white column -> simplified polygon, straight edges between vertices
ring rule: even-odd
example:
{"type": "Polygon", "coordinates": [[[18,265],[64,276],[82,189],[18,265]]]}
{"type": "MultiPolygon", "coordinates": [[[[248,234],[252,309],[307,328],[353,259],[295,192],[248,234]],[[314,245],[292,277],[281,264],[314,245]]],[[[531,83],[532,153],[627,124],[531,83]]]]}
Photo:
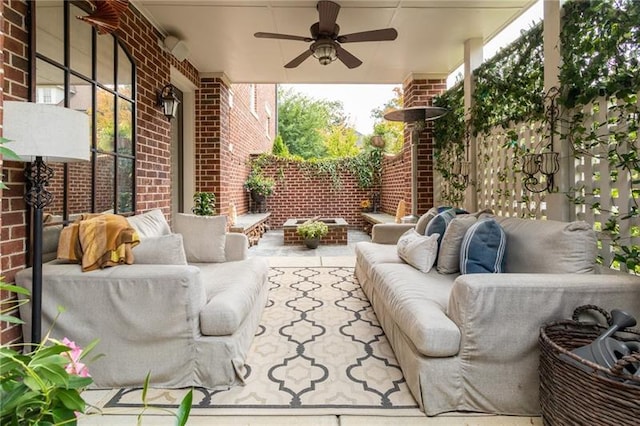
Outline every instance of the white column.
{"type": "MultiPolygon", "coordinates": [[[[475,69],[480,66],[483,60],[483,40],[480,38],[467,39],[464,44],[464,100],[465,122],[470,119],[470,113],[472,105],[472,95],[475,88],[474,80],[471,75],[475,69]]],[[[477,211],[477,153],[476,138],[471,136],[469,142],[469,158],[470,162],[469,177],[469,185],[465,193],[465,203],[464,208],[469,211],[477,211]]]]}
{"type": "MultiPolygon", "coordinates": [[[[544,73],[544,80],[545,94],[552,87],[560,88],[559,76],[561,63],[560,38],[561,16],[560,0],[544,0],[543,9],[544,28],[543,33],[544,73]]],[[[568,221],[572,219],[571,205],[565,194],[569,189],[573,180],[573,158],[566,141],[560,141],[560,134],[555,134],[553,150],[559,153],[560,168],[554,178],[557,191],[546,196],[547,206],[547,215],[549,219],[568,221]]],[[[556,132],[560,129],[556,122],[556,132]]]]}

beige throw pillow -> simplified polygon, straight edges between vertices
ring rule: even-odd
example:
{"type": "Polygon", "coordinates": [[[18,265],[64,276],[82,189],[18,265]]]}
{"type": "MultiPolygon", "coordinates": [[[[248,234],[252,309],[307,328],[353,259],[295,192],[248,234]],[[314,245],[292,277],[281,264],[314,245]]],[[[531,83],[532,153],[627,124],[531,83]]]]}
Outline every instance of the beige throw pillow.
{"type": "Polygon", "coordinates": [[[187,265],[186,256],[183,245],[183,238],[181,234],[170,234],[157,237],[152,237],[141,240],[140,244],[133,248],[134,264],[140,264],[182,265],[187,265]]]}
{"type": "Polygon", "coordinates": [[[397,244],[397,250],[398,256],[410,265],[424,273],[428,273],[434,264],[437,254],[438,246],[437,241],[440,234],[433,234],[429,236],[420,235],[414,229],[410,229],[401,236],[397,244]]]}
{"type": "Polygon", "coordinates": [[[140,240],[144,240],[146,238],[157,237],[171,234],[171,230],[161,209],[156,209],[137,215],[131,216],[127,218],[129,225],[137,231],[140,240]]]}
{"type": "Polygon", "coordinates": [[[226,261],[225,249],[227,216],[199,216],[191,214],[178,214],[174,219],[174,229],[176,233],[182,234],[187,261],[191,263],[218,263],[226,261]]]}
{"type": "Polygon", "coordinates": [[[420,235],[425,235],[426,231],[426,228],[428,224],[434,217],[438,215],[438,207],[433,207],[424,214],[419,218],[416,224],[415,229],[420,235]]]}
{"type": "Polygon", "coordinates": [[[478,219],[473,215],[461,215],[454,218],[447,227],[441,242],[437,262],[437,269],[439,273],[446,274],[456,273],[460,271],[460,254],[462,242],[467,231],[478,219]]]}

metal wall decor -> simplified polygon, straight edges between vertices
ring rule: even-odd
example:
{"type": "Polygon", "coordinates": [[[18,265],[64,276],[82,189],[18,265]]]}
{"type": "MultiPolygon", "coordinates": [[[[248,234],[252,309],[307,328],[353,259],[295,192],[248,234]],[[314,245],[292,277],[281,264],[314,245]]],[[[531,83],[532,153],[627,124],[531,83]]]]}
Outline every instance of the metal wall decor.
{"type": "Polygon", "coordinates": [[[546,146],[547,152],[529,153],[524,155],[522,170],[525,176],[523,180],[523,183],[526,190],[534,193],[541,193],[545,191],[551,192],[554,187],[554,176],[559,170],[559,154],[553,150],[556,125],[559,114],[559,110],[557,102],[557,98],[560,93],[558,87],[552,87],[548,91],[544,98],[545,106],[545,118],[547,122],[549,130],[549,142],[546,146]]]}

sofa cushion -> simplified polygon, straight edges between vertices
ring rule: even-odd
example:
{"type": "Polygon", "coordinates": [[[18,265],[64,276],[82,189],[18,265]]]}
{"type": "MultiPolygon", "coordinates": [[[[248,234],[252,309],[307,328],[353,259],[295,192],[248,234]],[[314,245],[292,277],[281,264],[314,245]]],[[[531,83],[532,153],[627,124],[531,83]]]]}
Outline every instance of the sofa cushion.
{"type": "Polygon", "coordinates": [[[231,335],[239,328],[244,320],[255,306],[268,271],[268,266],[264,258],[250,258],[245,260],[234,262],[193,264],[200,268],[200,274],[207,296],[207,303],[200,313],[200,328],[203,335],[216,336],[231,335]]]}
{"type": "Polygon", "coordinates": [[[415,226],[415,230],[421,235],[425,235],[427,226],[430,221],[438,214],[438,207],[433,207],[424,214],[419,218],[415,226]]]}
{"type": "Polygon", "coordinates": [[[176,215],[174,219],[174,229],[176,233],[182,234],[186,256],[189,263],[208,262],[225,262],[226,258],[225,251],[226,233],[227,216],[201,216],[181,213],[176,215]]]}
{"type": "Polygon", "coordinates": [[[177,265],[186,265],[187,261],[183,245],[183,238],[181,234],[171,234],[155,237],[151,237],[143,239],[138,246],[134,247],[132,251],[134,256],[134,263],[139,264],[154,264],[177,265]]]}
{"type": "Polygon", "coordinates": [[[461,215],[455,217],[449,224],[440,243],[440,251],[438,255],[438,271],[442,274],[453,274],[460,271],[460,248],[465,235],[470,227],[478,220],[475,216],[469,215],[461,215]]]}
{"type": "Polygon", "coordinates": [[[460,330],[446,315],[450,291],[457,274],[444,275],[438,274],[434,269],[425,275],[407,264],[378,264],[373,267],[370,277],[372,281],[372,286],[377,294],[380,302],[384,307],[383,312],[376,311],[377,316],[389,316],[407,336],[422,355],[437,357],[445,357],[457,355],[460,345],[460,330]]]}
{"type": "Polygon", "coordinates": [[[578,221],[569,223],[550,220],[534,220],[515,218],[498,219],[507,236],[507,250],[505,256],[505,271],[519,273],[591,273],[595,271],[597,251],[596,237],[591,225],[583,221],[578,221]]]}
{"type": "Polygon", "coordinates": [[[148,238],[157,237],[170,234],[172,233],[164,215],[160,209],[156,209],[137,215],[127,217],[130,226],[136,230],[141,240],[148,238]]]}
{"type": "Polygon", "coordinates": [[[355,250],[357,262],[363,267],[367,275],[371,275],[371,269],[375,264],[387,263],[404,264],[405,262],[398,256],[397,249],[395,244],[381,244],[369,242],[358,242],[355,246],[355,250]]]}
{"type": "Polygon", "coordinates": [[[425,235],[439,234],[438,243],[439,248],[444,234],[449,223],[455,218],[456,214],[455,209],[451,208],[441,212],[432,219],[428,224],[425,231],[425,235]]]}
{"type": "Polygon", "coordinates": [[[426,274],[431,269],[435,261],[438,249],[437,242],[440,234],[433,234],[429,236],[421,235],[414,229],[410,229],[402,235],[398,241],[397,246],[398,256],[406,262],[420,271],[426,274]]]}
{"type": "Polygon", "coordinates": [[[499,224],[493,219],[486,219],[477,222],[470,227],[466,233],[462,242],[460,250],[460,274],[489,273],[500,273],[504,272],[504,254],[507,243],[505,233],[499,224]]]}

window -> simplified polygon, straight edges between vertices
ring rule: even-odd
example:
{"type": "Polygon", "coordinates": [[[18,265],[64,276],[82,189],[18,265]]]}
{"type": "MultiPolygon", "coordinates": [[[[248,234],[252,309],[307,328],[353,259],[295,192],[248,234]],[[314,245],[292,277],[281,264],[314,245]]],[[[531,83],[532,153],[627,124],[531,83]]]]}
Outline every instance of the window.
{"type": "Polygon", "coordinates": [[[50,190],[54,195],[54,201],[46,210],[55,220],[72,219],[74,215],[87,212],[101,212],[130,213],[134,211],[135,189],[135,66],[130,56],[114,35],[98,35],[92,26],[75,18],[88,13],[71,2],[60,1],[39,1],[32,4],[36,28],[35,73],[32,77],[32,84],[35,100],[39,103],[51,103],[85,112],[91,125],[91,161],[75,163],[54,165],[55,179],[50,185],[50,190]]]}

